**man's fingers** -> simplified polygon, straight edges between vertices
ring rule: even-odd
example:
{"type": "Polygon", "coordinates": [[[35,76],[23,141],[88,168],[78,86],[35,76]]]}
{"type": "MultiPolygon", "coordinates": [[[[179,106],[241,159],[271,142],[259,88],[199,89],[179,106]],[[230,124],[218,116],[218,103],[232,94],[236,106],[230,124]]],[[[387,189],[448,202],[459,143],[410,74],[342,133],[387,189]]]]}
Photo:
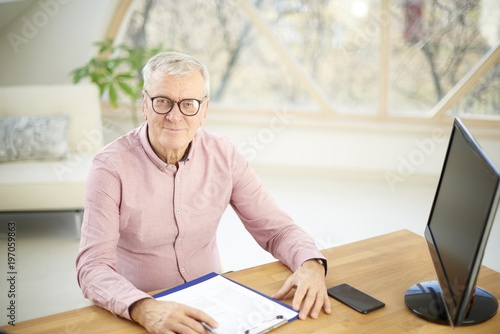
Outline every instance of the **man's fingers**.
{"type": "Polygon", "coordinates": [[[331,303],[330,299],[328,295],[325,295],[324,299],[323,310],[326,314],[331,314],[332,310],[331,309],[331,303]]]}
{"type": "MultiPolygon", "coordinates": [[[[308,310],[312,304],[314,300],[308,297],[308,290],[301,286],[299,286],[295,293],[293,300],[292,305],[295,310],[301,310],[301,314],[303,309],[307,309],[308,310]]],[[[302,319],[303,319],[300,315],[298,316],[302,319]]],[[[306,315],[307,317],[307,312],[306,315]]]]}
{"type": "Polygon", "coordinates": [[[306,319],[314,305],[318,302],[317,295],[317,291],[309,289],[306,291],[300,291],[301,289],[299,288],[296,293],[293,303],[294,307],[296,310],[300,309],[299,318],[302,319],[306,319]]]}
{"type": "Polygon", "coordinates": [[[204,329],[200,322],[204,322],[213,328],[217,328],[219,326],[218,325],[217,321],[204,312],[198,309],[188,307],[187,311],[186,309],[186,314],[189,318],[189,319],[193,321],[191,324],[189,324],[191,328],[204,329]]]}
{"type": "Polygon", "coordinates": [[[315,319],[318,317],[323,305],[324,305],[324,299],[323,299],[318,295],[316,299],[315,297],[315,301],[309,313],[311,317],[311,318],[315,319]]]}
{"type": "Polygon", "coordinates": [[[287,279],[283,285],[271,298],[278,299],[278,300],[284,298],[295,286],[294,282],[293,284],[290,278],[288,279],[287,279]]]}

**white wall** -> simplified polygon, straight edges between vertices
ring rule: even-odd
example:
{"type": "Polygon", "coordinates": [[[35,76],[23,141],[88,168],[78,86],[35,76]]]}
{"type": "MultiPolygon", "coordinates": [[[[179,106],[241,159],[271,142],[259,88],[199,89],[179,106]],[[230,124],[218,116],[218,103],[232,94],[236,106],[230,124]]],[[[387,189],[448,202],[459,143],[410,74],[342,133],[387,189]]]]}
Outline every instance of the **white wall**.
{"type": "MultiPolygon", "coordinates": [[[[86,63],[95,53],[95,49],[92,44],[105,38],[110,21],[119,0],[39,0],[34,1],[20,12],[12,10],[12,15],[17,15],[7,24],[2,26],[0,33],[0,85],[57,84],[71,83],[70,71],[86,63]]],[[[13,3],[0,3],[0,11],[7,11],[14,7],[13,3]]]]}
{"type": "MultiPolygon", "coordinates": [[[[279,169],[284,173],[307,175],[311,173],[318,175],[348,177],[381,181],[386,182],[390,189],[407,182],[425,182],[430,185],[437,182],[442,167],[451,129],[451,124],[439,125],[383,124],[361,125],[312,126],[292,117],[287,118],[283,115],[276,114],[263,120],[258,124],[239,122],[235,124],[222,121],[219,114],[212,118],[209,111],[205,128],[225,134],[236,144],[242,154],[258,169],[279,169]]],[[[470,130],[480,144],[496,165],[500,168],[500,138],[484,134],[470,125],[470,130]]]]}

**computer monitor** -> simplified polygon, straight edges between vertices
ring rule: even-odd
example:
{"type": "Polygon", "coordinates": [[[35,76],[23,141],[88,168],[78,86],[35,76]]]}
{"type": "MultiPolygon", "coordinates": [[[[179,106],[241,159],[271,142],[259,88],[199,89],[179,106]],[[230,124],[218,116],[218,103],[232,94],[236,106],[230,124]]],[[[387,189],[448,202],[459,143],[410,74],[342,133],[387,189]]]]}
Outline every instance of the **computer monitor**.
{"type": "Polygon", "coordinates": [[[438,281],[421,282],[409,288],[405,295],[405,303],[413,312],[427,320],[452,326],[469,325],[486,321],[497,313],[498,301],[492,294],[481,288],[476,286],[477,279],[488,238],[495,216],[500,194],[499,186],[500,180],[499,171],[478,144],[461,120],[457,118],[454,122],[440,178],[428,221],[425,230],[425,236],[438,281]]]}

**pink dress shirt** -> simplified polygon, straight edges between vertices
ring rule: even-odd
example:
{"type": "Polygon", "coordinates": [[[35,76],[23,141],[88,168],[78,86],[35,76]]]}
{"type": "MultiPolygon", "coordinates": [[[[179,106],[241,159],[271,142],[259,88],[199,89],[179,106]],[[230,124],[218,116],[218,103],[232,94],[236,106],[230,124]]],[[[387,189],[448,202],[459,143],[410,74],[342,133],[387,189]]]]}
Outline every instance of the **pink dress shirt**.
{"type": "Polygon", "coordinates": [[[199,129],[192,142],[187,156],[179,163],[179,167],[168,165],[155,154],[149,143],[146,123],[103,148],[95,157],[87,182],[87,188],[79,254],[76,261],[78,281],[85,297],[115,314],[130,319],[129,308],[136,301],[150,297],[146,292],[175,286],[213,271],[219,272],[220,263],[216,237],[216,232],[220,219],[229,203],[258,244],[294,271],[307,259],[324,258],[315,245],[313,240],[284,212],[280,210],[264,188],[248,163],[228,140],[221,136],[199,129]]]}

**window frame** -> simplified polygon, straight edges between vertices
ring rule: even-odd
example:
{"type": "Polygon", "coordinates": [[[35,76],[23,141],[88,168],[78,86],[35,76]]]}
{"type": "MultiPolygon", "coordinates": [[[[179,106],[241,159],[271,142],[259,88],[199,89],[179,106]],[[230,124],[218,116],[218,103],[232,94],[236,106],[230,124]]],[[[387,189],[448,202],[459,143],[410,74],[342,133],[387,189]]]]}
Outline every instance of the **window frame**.
{"type": "MultiPolygon", "coordinates": [[[[358,127],[362,124],[383,124],[388,128],[400,128],[406,125],[411,128],[415,125],[423,126],[450,125],[454,117],[446,113],[462,98],[473,89],[475,85],[500,59],[500,41],[488,51],[472,69],[463,77],[456,84],[428,113],[420,115],[398,115],[389,113],[390,64],[391,52],[390,34],[390,23],[380,25],[380,61],[379,94],[375,115],[339,113],[329,101],[324,92],[304,68],[282,43],[249,0],[241,0],[234,3],[249,20],[254,27],[281,58],[284,64],[305,86],[313,101],[320,110],[314,113],[309,110],[293,110],[294,116],[303,125],[322,126],[340,125],[358,127]]],[[[277,112],[271,108],[262,108],[258,109],[247,107],[228,106],[211,102],[211,115],[218,119],[237,122],[243,118],[247,120],[252,119],[256,122],[277,112]]],[[[468,125],[489,136],[500,137],[500,117],[496,117],[476,115],[460,115],[459,117],[467,120],[468,125]]],[[[128,20],[130,8],[136,0],[126,0],[119,2],[106,36],[116,38],[124,24],[128,20]]],[[[391,2],[387,0],[380,0],[381,11],[389,11],[391,2]]]]}

